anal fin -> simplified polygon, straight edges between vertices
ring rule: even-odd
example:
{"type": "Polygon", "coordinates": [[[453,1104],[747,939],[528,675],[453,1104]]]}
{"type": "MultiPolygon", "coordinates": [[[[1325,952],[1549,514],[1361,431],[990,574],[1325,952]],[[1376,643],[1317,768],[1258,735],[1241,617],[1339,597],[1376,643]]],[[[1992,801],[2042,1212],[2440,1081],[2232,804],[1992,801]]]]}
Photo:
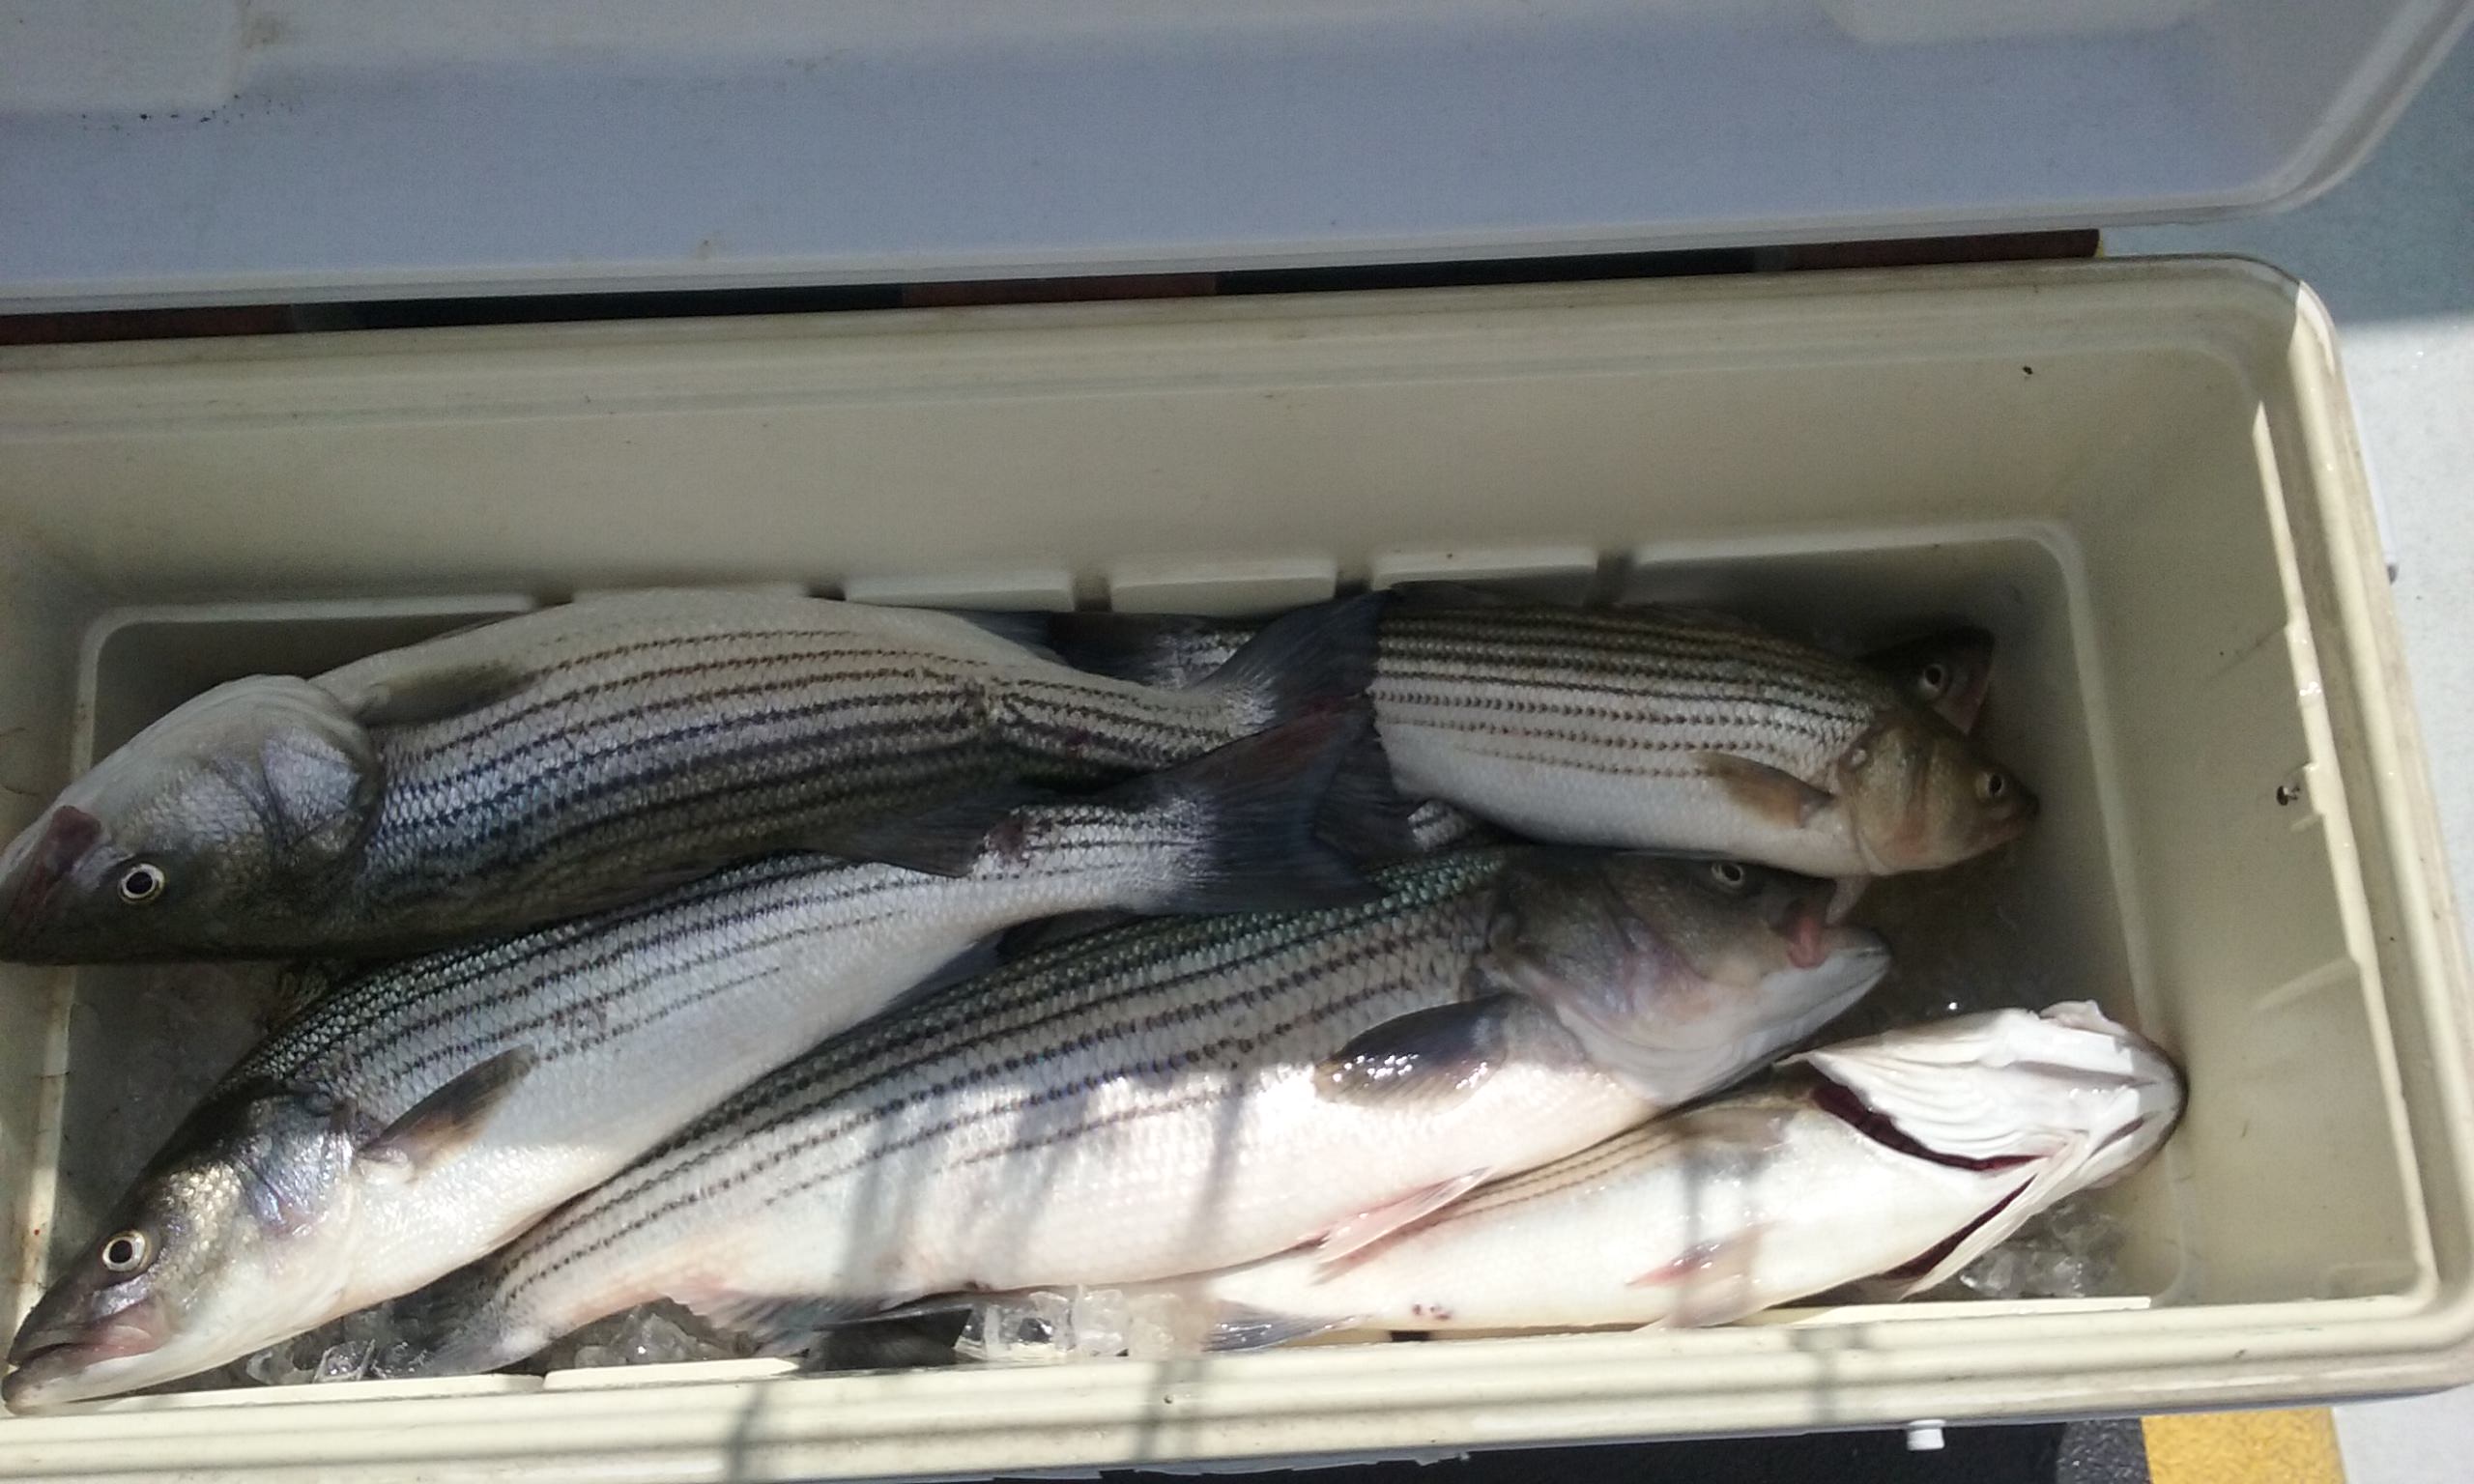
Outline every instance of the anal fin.
{"type": "Polygon", "coordinates": [[[1675,1306],[1665,1323],[1673,1327],[1697,1327],[1731,1323],[1762,1309],[1752,1272],[1766,1226],[1755,1224],[1724,1237],[1698,1243],[1630,1281],[1631,1287],[1675,1286],[1680,1290],[1675,1306]]]}
{"type": "Polygon", "coordinates": [[[1339,1222],[1323,1235],[1314,1251],[1323,1264],[1336,1264],[1450,1205],[1482,1183],[1490,1172],[1481,1168],[1409,1191],[1339,1222]]]}

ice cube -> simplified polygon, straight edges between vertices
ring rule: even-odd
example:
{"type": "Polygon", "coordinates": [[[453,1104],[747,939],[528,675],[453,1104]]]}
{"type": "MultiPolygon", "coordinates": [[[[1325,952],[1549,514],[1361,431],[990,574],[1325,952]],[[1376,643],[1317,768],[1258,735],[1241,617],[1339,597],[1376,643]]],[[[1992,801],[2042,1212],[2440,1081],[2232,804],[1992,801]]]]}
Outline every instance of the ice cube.
{"type": "Polygon", "coordinates": [[[680,1326],[656,1310],[640,1309],[629,1314],[621,1327],[615,1347],[626,1364],[666,1364],[705,1358],[709,1348],[687,1333],[680,1326]]]}
{"type": "Polygon", "coordinates": [[[360,1380],[366,1374],[376,1355],[378,1343],[374,1338],[346,1339],[330,1347],[323,1353],[312,1379],[319,1384],[360,1380]]]}
{"type": "Polygon", "coordinates": [[[1999,1299],[2088,1298],[2108,1291],[2125,1233],[2119,1221],[2087,1199],[2064,1201],[2027,1222],[2010,1239],[1960,1271],[1955,1281],[1960,1290],[1977,1297],[1999,1299]]]}
{"type": "Polygon", "coordinates": [[[1110,1357],[1124,1354],[1131,1318],[1127,1301],[1121,1290],[1108,1289],[1095,1291],[1078,1290],[1072,1301],[1068,1352],[1075,1357],[1110,1357]]]}
{"type": "Polygon", "coordinates": [[[251,1381],[259,1384],[273,1385],[285,1384],[289,1368],[288,1354],[289,1347],[287,1343],[265,1348],[250,1354],[241,1362],[243,1373],[251,1381]]]}
{"type": "Polygon", "coordinates": [[[1182,1357],[1195,1354],[1199,1344],[1182,1331],[1192,1322],[1186,1305],[1174,1294],[1155,1293],[1138,1296],[1128,1307],[1126,1326],[1126,1354],[1134,1358],[1153,1360],[1182,1357]]]}
{"type": "Polygon", "coordinates": [[[395,1379],[416,1375],[425,1356],[422,1347],[407,1339],[394,1339],[377,1349],[367,1373],[371,1379],[395,1379]]]}

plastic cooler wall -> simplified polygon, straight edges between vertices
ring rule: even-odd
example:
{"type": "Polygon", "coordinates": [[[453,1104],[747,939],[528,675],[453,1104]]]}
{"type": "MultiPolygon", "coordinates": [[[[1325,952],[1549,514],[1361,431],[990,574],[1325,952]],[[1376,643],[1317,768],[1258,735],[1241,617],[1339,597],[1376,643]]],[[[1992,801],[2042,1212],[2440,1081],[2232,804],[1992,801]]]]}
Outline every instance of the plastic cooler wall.
{"type": "MultiPolygon", "coordinates": [[[[2464,1269],[2457,1136],[2435,1116],[2456,1086],[2424,1069],[2401,1089],[2388,1014],[2452,1027],[2457,985],[2444,969],[2384,983],[2382,925],[2446,902],[2387,862],[2394,820],[2355,823],[2370,744],[2305,610],[2329,559],[2316,505],[2292,503],[2301,433],[2339,412],[2296,403],[2287,362],[2298,336],[2289,287],[2248,266],[2169,264],[802,319],[452,331],[18,353],[0,360],[1,822],[14,828],[68,773],[84,728],[112,742],[180,694],[254,666],[304,669],[479,614],[600,585],[771,581],[892,599],[1245,610],[1306,600],[1349,584],[1434,574],[1507,579],[1564,593],[1716,600],[1851,644],[1962,616],[1999,634],[1991,742],[2045,797],[2039,830],[1963,892],[1910,899],[1906,1004],[2096,998],[2164,1040],[2192,1076],[2190,1115],[2166,1157],[2111,1197],[2132,1232],[2120,1280],[2151,1312],[2059,1312],[2065,1336],[2163,1338],[2198,1306],[2226,1305],[2225,1344],[2312,1316],[2332,1351],[2389,1343],[2341,1324],[2427,1312],[2464,1269]],[[2426,1218],[2424,1184],[2437,1180],[2447,1218],[2426,1218]]],[[[160,1129],[101,1128],[139,1102],[120,1079],[165,1040],[117,974],[88,974],[72,1034],[64,973],[0,969],[0,1132],[14,1274],[29,1282],[49,1241],[75,1242],[160,1129]],[[45,1127],[44,1057],[67,1054],[67,1138],[45,1127]]],[[[2128,1378],[2055,1352],[2080,1409],[2198,1394],[2217,1372],[2128,1378]]],[[[1865,1325],[1863,1344],[1966,1353],[2027,1321],[1987,1315],[1961,1325],[1865,1325]]],[[[1747,1414],[1781,1426],[1817,1419],[1800,1372],[1784,1357],[1741,1384],[1747,1414]]],[[[1664,1366],[1751,1341],[1714,1333],[1597,1339],[1636,1356],[1645,1393],[1664,1366]]],[[[0,1418],[0,1466],[19,1441],[49,1422],[0,1418]]],[[[2349,1384],[2327,1374],[2283,1381],[2285,1395],[2349,1384]]],[[[1021,1375],[990,1374],[938,1384],[1020,1386],[1021,1375]]],[[[1046,1462],[998,1450],[954,1467],[1046,1462]]]]}

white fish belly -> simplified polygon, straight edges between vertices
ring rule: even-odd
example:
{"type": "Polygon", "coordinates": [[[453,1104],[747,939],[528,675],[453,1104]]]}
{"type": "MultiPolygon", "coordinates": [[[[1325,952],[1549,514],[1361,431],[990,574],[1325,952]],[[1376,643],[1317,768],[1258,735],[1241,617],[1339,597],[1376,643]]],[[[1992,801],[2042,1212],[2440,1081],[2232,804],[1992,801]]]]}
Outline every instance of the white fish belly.
{"type": "Polygon", "coordinates": [[[2027,1179],[2026,1171],[1973,1172],[1896,1154],[1820,1112],[1782,1122],[1777,1139],[1690,1136],[1661,1140],[1644,1156],[1558,1187],[1559,1168],[1535,1172],[1536,1193],[1491,1189],[1353,1261],[1328,1265],[1290,1257],[1200,1279],[1187,1291],[1200,1298],[1275,1312],[1400,1329],[1566,1327],[1663,1323],[1713,1313],[1730,1316],[1781,1304],[1900,1266],[1952,1235],[2027,1179]]]}
{"type": "Polygon", "coordinates": [[[1317,1237],[1338,1222],[1420,1188],[1481,1171],[1506,1173],[1552,1160],[1641,1119],[1647,1106],[1602,1074],[1581,1068],[1502,1070],[1456,1102],[1426,1108],[1375,1108],[1322,1099],[1305,1068],[1256,1078],[1236,1095],[1207,1081],[1103,1087],[1078,1107],[1052,1103],[1016,1119],[998,1143],[964,1148],[922,1133],[940,1118],[934,1109],[880,1129],[874,1157],[790,1201],[735,1194],[679,1223],[678,1237],[632,1270],[548,1306],[564,1312],[544,1327],[551,1332],[621,1302],[664,1293],[690,1300],[716,1295],[827,1296],[851,1298],[861,1307],[962,1288],[1004,1288],[1152,1278],[1250,1260],[1317,1237]]]}
{"type": "Polygon", "coordinates": [[[1739,856],[1819,876],[1864,874],[1867,870],[1834,809],[1798,827],[1747,807],[1683,755],[1626,756],[1618,747],[1537,739],[1510,751],[1459,732],[1398,719],[1385,709],[1378,726],[1396,785],[1404,796],[1440,798],[1536,840],[1619,848],[1685,850],[1739,856]]]}
{"type": "Polygon", "coordinates": [[[589,1051],[564,1055],[536,1066],[491,1115],[474,1144],[401,1184],[363,1180],[364,1234],[356,1252],[351,1308],[398,1294],[492,1251],[558,1204],[608,1178],[730,1094],[822,1040],[871,1016],[956,955],[1010,914],[948,911],[925,900],[905,920],[803,936],[761,956],[726,958],[701,977],[682,974],[657,1006],[620,1000],[595,1011],[614,1034],[589,1051]]]}

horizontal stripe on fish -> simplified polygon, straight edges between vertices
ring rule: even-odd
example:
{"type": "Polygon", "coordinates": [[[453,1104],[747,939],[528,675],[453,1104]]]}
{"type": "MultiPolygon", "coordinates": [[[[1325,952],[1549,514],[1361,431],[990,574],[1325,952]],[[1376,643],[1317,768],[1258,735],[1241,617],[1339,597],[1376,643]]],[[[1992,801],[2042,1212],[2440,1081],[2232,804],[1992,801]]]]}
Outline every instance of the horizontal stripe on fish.
{"type": "Polygon", "coordinates": [[[883,1008],[993,931],[1061,912],[1296,908],[1369,896],[1372,886],[1318,841],[1349,770],[1373,765],[1364,706],[1296,721],[1089,798],[1022,807],[987,836],[960,876],[807,855],[751,860],[656,897],[501,941],[398,961],[348,976],[307,1000],[207,1098],[120,1204],[99,1241],[65,1271],[20,1335],[10,1401],[99,1395],[203,1369],[371,1302],[400,1295],[489,1251],[564,1199],[603,1180],[770,1069],[883,1008]],[[104,1354],[81,1338],[95,1322],[110,1327],[104,1354]],[[154,1255],[140,1272],[113,1254],[134,1248],[154,1255]]]}
{"type": "MultiPolygon", "coordinates": [[[[1522,602],[1483,592],[1416,584],[1385,609],[1369,694],[1400,790],[1529,838],[1568,843],[1735,855],[1843,880],[1951,865],[2022,834],[2037,812],[2033,795],[1953,728],[1973,724],[1991,656],[1991,637],[1975,630],[1947,630],[1856,662],[1723,615],[1646,606],[1577,608],[1522,602]]],[[[1049,620],[1049,640],[1065,656],[1120,677],[1179,672],[1243,632],[1225,621],[1072,614],[1049,620]]]]}
{"type": "Polygon", "coordinates": [[[607,1309],[666,1294],[734,1323],[776,1302],[866,1308],[944,1287],[1073,1280],[1079,1270],[1165,1273],[1214,1253],[1270,1251],[1480,1170],[1525,1168],[1733,1075],[1870,986],[1886,958],[1870,933],[1819,926],[1829,889],[1731,865],[1514,848],[1447,853],[1393,869],[1383,900],[1295,915],[1136,925],[1074,938],[905,1006],[754,1083],[629,1170],[548,1218],[459,1285],[456,1330],[434,1363],[443,1368],[507,1359],[607,1309]],[[1633,1018],[1608,1013],[1600,972],[1639,984],[1633,1018]],[[1611,1055],[1626,1034],[1638,1038],[1638,1056],[1611,1055]]]}
{"type": "MultiPolygon", "coordinates": [[[[1787,1301],[1856,1284],[1867,1298],[1896,1298],[1940,1280],[2060,1199],[2118,1177],[2151,1156],[2171,1132],[2184,1099],[2178,1074],[2154,1047],[2084,1004],[1948,1019],[1823,1049],[1769,1083],[1701,1103],[1542,1168],[1491,1184],[1356,1255],[1331,1263],[1309,1251],[1158,1283],[1098,1284],[1194,1349],[1237,1349],[1345,1327],[1420,1331],[1723,1323],[1787,1301]]],[[[981,1335],[999,1335],[1022,1295],[962,1300],[979,1310],[981,1335]]],[[[1075,1354],[1084,1336],[1056,1335],[1058,1353],[1075,1354]]],[[[1037,1344],[1005,1348],[1028,1358],[1037,1344]]]]}
{"type": "Polygon", "coordinates": [[[0,855],[0,956],[43,961],[410,949],[571,917],[770,849],[808,848],[950,872],[967,863],[969,835],[942,817],[943,834],[908,827],[921,813],[969,806],[992,822],[1023,787],[1091,787],[1189,760],[1233,739],[1354,701],[1371,674],[1377,604],[1344,601],[1280,618],[1204,685],[1171,692],[1080,672],[961,615],[746,593],[643,593],[553,607],[371,657],[310,679],[255,675],[192,699],[95,765],[0,855]]]}

